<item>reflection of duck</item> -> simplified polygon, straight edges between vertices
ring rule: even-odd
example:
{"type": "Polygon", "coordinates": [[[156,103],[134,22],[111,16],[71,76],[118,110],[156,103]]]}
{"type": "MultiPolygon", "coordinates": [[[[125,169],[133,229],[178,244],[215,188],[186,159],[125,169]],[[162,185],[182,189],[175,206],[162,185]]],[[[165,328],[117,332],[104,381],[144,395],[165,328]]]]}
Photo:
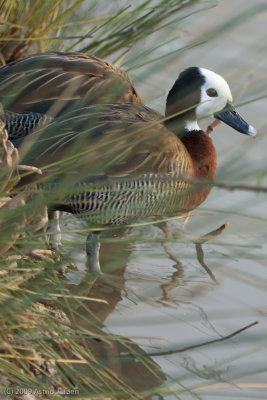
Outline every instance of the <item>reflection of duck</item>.
{"type": "MultiPolygon", "coordinates": [[[[108,257],[110,262],[111,254],[116,260],[116,269],[97,276],[87,273],[83,277],[79,285],[71,285],[67,284],[73,279],[73,274],[67,282],[60,279],[58,286],[56,278],[54,290],[61,292],[63,288],[70,294],[65,301],[61,301],[57,298],[48,300],[47,312],[51,315],[56,316],[56,332],[65,332],[61,341],[51,339],[53,350],[61,359],[74,360],[75,364],[57,364],[55,369],[53,364],[50,375],[42,377],[48,386],[52,379],[61,382],[55,372],[59,368],[64,378],[64,383],[73,387],[79,388],[80,393],[85,393],[91,398],[96,398],[97,393],[110,392],[112,387],[112,398],[118,397],[123,398],[132,393],[130,397],[150,400],[156,397],[147,393],[154,392],[166,381],[166,376],[158,363],[146,354],[151,348],[158,349],[158,342],[150,337],[146,340],[146,333],[144,328],[143,334],[140,338],[136,337],[134,339],[111,332],[110,328],[105,326],[105,321],[114,311],[118,304],[125,298],[127,291],[124,273],[132,251],[132,242],[118,240],[113,243],[104,243],[101,257],[108,257]],[[94,299],[102,300],[104,302],[92,301],[94,299]],[[148,391],[143,395],[139,393],[143,391],[148,391]]],[[[45,277],[43,285],[50,291],[52,282],[45,277]]],[[[126,233],[121,231],[124,237],[126,233]]]]}
{"type": "MultiPolygon", "coordinates": [[[[204,68],[192,67],[182,72],[168,94],[166,106],[166,120],[162,122],[163,116],[157,112],[143,105],[131,83],[120,70],[115,72],[115,81],[127,82],[125,94],[133,102],[95,105],[75,110],[62,116],[35,138],[34,134],[29,136],[34,142],[24,157],[23,162],[36,166],[55,165],[49,169],[54,178],[66,183],[60,185],[60,197],[58,186],[52,202],[53,206],[60,210],[86,215],[93,224],[102,225],[127,223],[136,218],[160,215],[175,215],[191,210],[203,202],[211,191],[209,187],[193,188],[188,179],[213,180],[216,169],[216,152],[210,136],[200,129],[197,120],[212,114],[240,132],[250,135],[255,135],[256,131],[242,119],[232,107],[232,96],[228,85],[222,77],[204,68]],[[70,195],[72,183],[75,193],[70,195]]],[[[6,119],[6,128],[10,127],[10,138],[16,144],[21,143],[25,134],[20,130],[16,130],[16,126],[21,127],[25,114],[10,115],[6,119]]],[[[90,234],[87,249],[88,254],[92,256],[92,269],[99,269],[98,253],[99,247],[96,234],[90,234]]],[[[45,78],[44,88],[49,85],[49,97],[54,97],[49,73],[37,70],[32,88],[42,83],[39,75],[45,78]]],[[[29,95],[31,85],[27,84],[27,111],[38,111],[45,112],[48,103],[40,101],[40,110],[29,95]]],[[[31,112],[27,116],[27,126],[42,125],[42,115],[31,112]]],[[[17,63],[3,69],[2,85],[8,89],[8,75],[15,73],[17,63]]],[[[60,86],[56,86],[58,75],[54,80],[55,98],[64,97],[60,86]]],[[[95,65],[96,69],[90,76],[91,82],[97,79],[98,59],[90,65],[95,65]]],[[[94,96],[98,102],[97,85],[90,92],[90,102],[94,96]]],[[[11,96],[11,110],[18,110],[15,99],[11,96]]],[[[71,78],[72,93],[76,93],[75,79],[71,78]]],[[[18,99],[24,105],[23,90],[18,99]]],[[[119,101],[129,101],[121,95],[119,101]]],[[[69,90],[63,85],[63,93],[69,90]]]]}

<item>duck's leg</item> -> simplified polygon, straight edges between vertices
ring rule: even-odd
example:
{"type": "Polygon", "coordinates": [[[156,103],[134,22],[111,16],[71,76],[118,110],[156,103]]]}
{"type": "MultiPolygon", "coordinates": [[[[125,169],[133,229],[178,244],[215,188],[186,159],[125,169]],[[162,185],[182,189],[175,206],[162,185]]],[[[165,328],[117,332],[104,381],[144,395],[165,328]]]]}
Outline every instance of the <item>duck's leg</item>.
{"type": "Polygon", "coordinates": [[[100,265],[99,261],[99,257],[100,243],[99,239],[100,235],[100,232],[89,232],[91,233],[87,236],[86,247],[86,251],[88,259],[88,263],[90,272],[99,273],[101,273],[100,265]]]}
{"type": "Polygon", "coordinates": [[[49,210],[48,213],[48,227],[46,232],[49,233],[49,243],[52,248],[58,252],[60,252],[61,240],[61,231],[59,223],[60,211],[56,210],[49,210]]]}

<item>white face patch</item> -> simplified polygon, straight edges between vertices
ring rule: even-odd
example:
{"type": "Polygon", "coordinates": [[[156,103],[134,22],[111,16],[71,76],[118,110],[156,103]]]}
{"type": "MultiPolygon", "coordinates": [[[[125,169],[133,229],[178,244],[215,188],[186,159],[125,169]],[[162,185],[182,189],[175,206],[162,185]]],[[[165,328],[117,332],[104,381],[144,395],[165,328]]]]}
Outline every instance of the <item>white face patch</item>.
{"type": "Polygon", "coordinates": [[[196,113],[197,119],[203,118],[212,115],[216,112],[221,111],[225,107],[228,102],[232,103],[232,97],[230,89],[226,81],[219,75],[211,71],[204,68],[199,68],[200,73],[205,79],[205,83],[201,86],[201,90],[200,103],[196,108],[196,113]],[[207,94],[209,93],[208,89],[213,89],[217,92],[217,96],[211,96],[207,94]]]}

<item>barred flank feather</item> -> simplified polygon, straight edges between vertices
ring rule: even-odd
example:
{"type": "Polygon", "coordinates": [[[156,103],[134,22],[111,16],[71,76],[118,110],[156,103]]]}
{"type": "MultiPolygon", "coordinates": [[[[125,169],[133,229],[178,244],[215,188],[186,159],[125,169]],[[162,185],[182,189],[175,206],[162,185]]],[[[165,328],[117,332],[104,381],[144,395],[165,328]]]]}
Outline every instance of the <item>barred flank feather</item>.
{"type": "MultiPolygon", "coordinates": [[[[88,219],[91,223],[103,225],[108,224],[116,225],[129,223],[134,220],[151,216],[169,215],[176,215],[181,214],[195,206],[194,201],[199,201],[199,197],[194,198],[192,185],[183,180],[175,174],[165,175],[146,174],[141,176],[121,179],[115,179],[108,184],[96,187],[91,184],[80,184],[75,187],[77,193],[65,197],[61,203],[56,208],[65,211],[77,214],[81,214],[82,218],[88,219]]],[[[57,190],[57,185],[49,185],[45,188],[51,195],[51,190],[57,190]]]]}
{"type": "Polygon", "coordinates": [[[8,111],[4,112],[6,113],[0,114],[0,119],[5,123],[5,128],[8,132],[9,140],[13,141],[17,139],[25,137],[37,128],[40,128],[44,126],[53,121],[53,118],[47,117],[47,115],[38,113],[29,112],[20,114],[8,111]]]}

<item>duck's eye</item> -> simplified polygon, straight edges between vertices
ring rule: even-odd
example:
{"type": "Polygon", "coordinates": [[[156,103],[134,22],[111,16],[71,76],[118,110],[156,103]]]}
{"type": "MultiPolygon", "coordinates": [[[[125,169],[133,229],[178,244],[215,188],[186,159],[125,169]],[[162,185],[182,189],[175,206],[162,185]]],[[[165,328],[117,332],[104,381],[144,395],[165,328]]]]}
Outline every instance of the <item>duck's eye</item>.
{"type": "Polygon", "coordinates": [[[208,88],[206,92],[209,97],[217,97],[218,95],[217,91],[213,88],[208,88]]]}

